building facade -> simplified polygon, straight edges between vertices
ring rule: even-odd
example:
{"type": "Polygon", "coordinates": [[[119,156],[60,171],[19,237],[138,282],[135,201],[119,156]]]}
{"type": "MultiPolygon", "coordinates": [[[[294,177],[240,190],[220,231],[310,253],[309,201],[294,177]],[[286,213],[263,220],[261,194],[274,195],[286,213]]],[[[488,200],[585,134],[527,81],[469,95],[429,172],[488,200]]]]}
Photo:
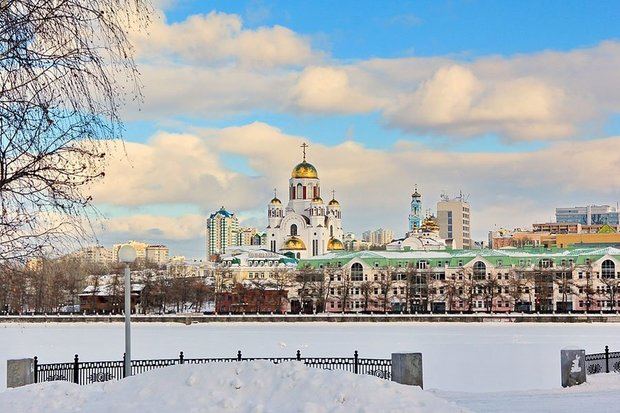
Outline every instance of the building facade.
{"type": "Polygon", "coordinates": [[[379,228],[380,229],[365,231],[362,235],[362,241],[369,243],[372,246],[383,246],[389,243],[394,239],[394,235],[393,231],[389,229],[379,228]]]}
{"type": "Polygon", "coordinates": [[[499,312],[530,311],[553,312],[588,311],[615,311],[620,309],[620,248],[606,247],[602,248],[580,248],[569,250],[517,249],[501,250],[387,251],[339,252],[301,260],[298,268],[323,274],[323,289],[327,291],[325,309],[334,312],[388,311],[405,312],[499,312]]]}
{"type": "Polygon", "coordinates": [[[311,164],[307,162],[305,153],[306,145],[304,144],[303,160],[293,168],[289,181],[288,200],[286,206],[275,195],[268,206],[268,225],[266,231],[266,245],[271,251],[285,253],[299,259],[320,255],[331,251],[344,249],[341,209],[332,192],[332,198],[326,205],[321,196],[321,185],[316,168],[311,164]]]}
{"type": "Polygon", "coordinates": [[[615,207],[612,207],[608,205],[590,205],[581,207],[556,208],[556,222],[561,223],[576,223],[584,225],[601,225],[603,224],[616,225],[620,224],[620,214],[615,207]]]}
{"type": "Polygon", "coordinates": [[[452,199],[444,195],[441,200],[437,203],[437,218],[439,226],[439,234],[440,238],[451,241],[452,248],[457,249],[468,249],[472,247],[471,234],[471,215],[470,206],[462,194],[452,199]]]}
{"type": "Polygon", "coordinates": [[[235,214],[228,211],[222,206],[219,210],[211,214],[207,220],[206,237],[206,245],[207,259],[212,261],[213,257],[226,252],[227,247],[239,245],[239,223],[235,214]]]}

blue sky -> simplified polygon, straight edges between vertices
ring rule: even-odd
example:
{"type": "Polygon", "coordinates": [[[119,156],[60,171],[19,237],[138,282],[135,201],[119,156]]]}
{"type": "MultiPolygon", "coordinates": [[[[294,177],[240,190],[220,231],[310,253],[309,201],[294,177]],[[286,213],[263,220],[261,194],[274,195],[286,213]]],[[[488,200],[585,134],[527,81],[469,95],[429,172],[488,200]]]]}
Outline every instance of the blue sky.
{"type": "Polygon", "coordinates": [[[367,1],[346,0],[342,1],[193,1],[181,0],[165,11],[170,21],[184,20],[189,15],[216,10],[243,16],[245,25],[251,28],[267,25],[283,25],[295,31],[312,37],[313,41],[327,49],[338,59],[352,59],[400,57],[408,55],[431,56],[452,54],[472,57],[491,54],[508,55],[518,53],[528,53],[547,49],[562,50],[594,45],[602,40],[619,38],[620,6],[617,1],[367,1]]]}
{"type": "Polygon", "coordinates": [[[300,140],[311,143],[310,154],[330,188],[337,188],[345,211],[345,230],[360,232],[371,227],[392,227],[398,235],[405,230],[409,190],[416,182],[426,191],[427,207],[432,209],[441,191],[470,193],[474,214],[473,233],[480,240],[493,226],[524,226],[553,216],[553,206],[586,203],[615,203],[620,197],[620,188],[598,161],[620,148],[620,73],[620,3],[611,1],[311,1],[210,1],[164,0],[163,19],[155,18],[149,34],[136,40],[145,96],[140,113],[129,106],[126,129],[135,181],[128,184],[134,198],[118,197],[113,164],[108,180],[97,192],[96,202],[112,222],[101,239],[110,243],[129,237],[177,245],[175,252],[198,257],[202,255],[201,220],[223,204],[237,212],[248,225],[264,226],[264,208],[273,187],[284,187],[300,140]],[[187,190],[183,181],[169,183],[174,175],[187,176],[187,190]]]}

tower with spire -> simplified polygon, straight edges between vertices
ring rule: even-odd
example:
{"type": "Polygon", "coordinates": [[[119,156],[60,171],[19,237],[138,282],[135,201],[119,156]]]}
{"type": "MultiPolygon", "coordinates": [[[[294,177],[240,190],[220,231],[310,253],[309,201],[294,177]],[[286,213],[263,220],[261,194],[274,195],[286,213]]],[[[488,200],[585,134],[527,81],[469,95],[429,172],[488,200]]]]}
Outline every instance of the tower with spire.
{"type": "Polygon", "coordinates": [[[418,231],[421,227],[422,221],[422,195],[418,192],[417,185],[415,185],[414,190],[411,196],[410,210],[409,219],[409,233],[418,231]]]}

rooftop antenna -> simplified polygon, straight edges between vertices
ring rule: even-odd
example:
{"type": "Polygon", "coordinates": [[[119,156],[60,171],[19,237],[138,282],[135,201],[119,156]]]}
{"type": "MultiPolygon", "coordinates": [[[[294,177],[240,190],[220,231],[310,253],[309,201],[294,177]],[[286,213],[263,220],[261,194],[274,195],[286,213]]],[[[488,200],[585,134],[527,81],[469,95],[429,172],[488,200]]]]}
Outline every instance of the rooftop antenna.
{"type": "Polygon", "coordinates": [[[304,142],[303,144],[302,142],[301,148],[302,146],[303,156],[303,160],[305,163],[306,159],[306,148],[310,145],[308,145],[304,142]]]}

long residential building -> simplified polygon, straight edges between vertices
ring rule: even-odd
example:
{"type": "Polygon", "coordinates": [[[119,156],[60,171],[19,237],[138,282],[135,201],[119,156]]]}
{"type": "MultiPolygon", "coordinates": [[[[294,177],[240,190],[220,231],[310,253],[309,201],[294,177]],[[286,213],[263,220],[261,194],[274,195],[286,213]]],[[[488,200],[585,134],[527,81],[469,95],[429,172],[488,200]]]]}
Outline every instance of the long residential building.
{"type": "Polygon", "coordinates": [[[598,248],[579,248],[567,250],[521,249],[489,250],[389,251],[334,252],[301,260],[297,269],[323,274],[322,289],[327,292],[320,307],[330,312],[352,311],[357,312],[365,311],[444,312],[449,311],[500,312],[523,311],[559,312],[616,310],[620,308],[620,295],[618,291],[620,276],[620,249],[612,247],[598,248]]]}

